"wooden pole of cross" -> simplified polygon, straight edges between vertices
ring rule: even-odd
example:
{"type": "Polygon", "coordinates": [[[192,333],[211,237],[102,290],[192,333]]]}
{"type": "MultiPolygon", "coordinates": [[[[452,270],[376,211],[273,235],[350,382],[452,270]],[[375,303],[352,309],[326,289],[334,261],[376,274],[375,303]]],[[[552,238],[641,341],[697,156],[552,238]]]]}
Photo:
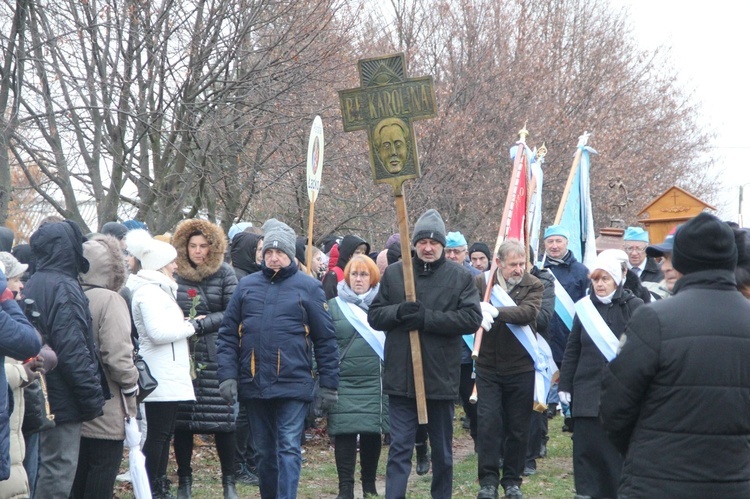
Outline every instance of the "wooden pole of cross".
{"type": "MultiPolygon", "coordinates": [[[[339,91],[344,131],[367,130],[372,174],[376,183],[386,183],[393,187],[401,245],[406,301],[416,301],[416,295],[412,265],[406,201],[403,189],[403,181],[420,177],[416,139],[411,121],[436,117],[436,102],[433,78],[429,76],[407,79],[404,53],[398,53],[387,56],[358,60],[361,87],[339,91]]],[[[419,424],[428,423],[419,330],[410,331],[410,344],[419,424]]]]}

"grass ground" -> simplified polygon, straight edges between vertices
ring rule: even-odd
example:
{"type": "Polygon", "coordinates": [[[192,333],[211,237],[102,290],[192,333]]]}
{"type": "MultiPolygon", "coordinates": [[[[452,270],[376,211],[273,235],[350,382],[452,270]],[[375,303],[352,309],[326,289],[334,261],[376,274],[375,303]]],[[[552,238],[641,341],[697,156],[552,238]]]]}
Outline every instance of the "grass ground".
{"type": "MultiPolygon", "coordinates": [[[[558,417],[549,421],[550,426],[547,458],[537,461],[537,474],[524,478],[522,489],[526,498],[572,498],[574,494],[572,467],[572,443],[569,433],[561,432],[562,418],[558,417]]],[[[298,493],[299,499],[334,499],[339,490],[333,450],[324,431],[315,431],[305,447],[304,462],[298,493]]],[[[461,499],[475,497],[479,489],[476,478],[477,468],[477,456],[473,452],[473,446],[467,430],[463,430],[460,425],[461,409],[456,411],[456,430],[454,436],[454,474],[453,497],[461,499]]],[[[222,498],[221,475],[217,457],[213,445],[196,446],[193,461],[194,477],[193,498],[222,498]]],[[[412,499],[429,499],[431,475],[417,476],[413,468],[407,498],[412,499]]],[[[381,456],[377,485],[380,493],[384,493],[384,475],[388,448],[384,446],[381,456]]],[[[258,488],[239,484],[237,488],[240,498],[259,498],[258,488]]],[[[114,494],[116,498],[129,499],[133,497],[129,484],[118,484],[114,494]]],[[[176,470],[173,458],[170,462],[170,477],[174,484],[172,492],[176,494],[176,470]]],[[[357,483],[355,497],[363,497],[357,483]]],[[[123,460],[123,470],[127,468],[127,459],[123,460]]]]}

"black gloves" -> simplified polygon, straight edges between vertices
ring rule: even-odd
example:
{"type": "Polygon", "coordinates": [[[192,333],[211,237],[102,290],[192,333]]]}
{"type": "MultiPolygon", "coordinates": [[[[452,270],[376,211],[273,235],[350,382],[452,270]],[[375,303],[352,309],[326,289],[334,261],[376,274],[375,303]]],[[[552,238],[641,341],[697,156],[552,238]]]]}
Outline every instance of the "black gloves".
{"type": "Polygon", "coordinates": [[[233,379],[227,379],[220,383],[219,390],[220,394],[222,398],[228,405],[232,405],[236,402],[237,398],[237,380],[233,379]]]}
{"type": "Polygon", "coordinates": [[[331,409],[338,403],[338,395],[337,390],[324,387],[320,387],[316,395],[314,402],[314,413],[316,417],[325,417],[331,409]]]}
{"type": "Polygon", "coordinates": [[[397,318],[404,327],[409,331],[423,329],[425,320],[425,309],[422,303],[418,301],[412,302],[405,302],[399,305],[397,312],[397,318]]]}

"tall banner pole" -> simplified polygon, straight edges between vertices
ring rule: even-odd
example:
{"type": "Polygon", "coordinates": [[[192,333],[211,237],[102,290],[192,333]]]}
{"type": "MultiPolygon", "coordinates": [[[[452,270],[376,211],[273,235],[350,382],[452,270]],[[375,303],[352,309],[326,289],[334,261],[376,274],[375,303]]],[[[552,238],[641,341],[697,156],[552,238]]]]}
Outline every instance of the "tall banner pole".
{"type": "MultiPolygon", "coordinates": [[[[412,124],[413,121],[435,117],[437,113],[433,76],[407,77],[405,55],[400,53],[386,56],[359,60],[358,65],[361,87],[339,91],[343,127],[345,131],[366,130],[368,134],[370,165],[375,182],[392,185],[397,215],[397,221],[401,242],[405,300],[416,301],[416,294],[412,264],[406,200],[403,190],[403,181],[420,177],[416,138],[412,124]]],[[[412,330],[409,334],[416,402],[419,425],[428,423],[426,397],[419,330],[412,330]]]]}
{"type": "Polygon", "coordinates": [[[308,275],[312,274],[312,266],[311,262],[312,258],[314,217],[314,208],[321,182],[324,152],[324,136],[322,120],[320,116],[316,116],[313,121],[308,142],[307,165],[307,189],[309,201],[308,240],[305,265],[308,275]]]}
{"type": "MultiPolygon", "coordinates": [[[[504,209],[494,248],[491,259],[491,265],[489,271],[489,278],[482,301],[490,302],[491,295],[498,266],[495,259],[500,246],[505,239],[507,234],[508,222],[511,218],[519,182],[519,177],[522,173],[526,148],[525,140],[528,135],[528,131],[525,127],[518,132],[519,136],[518,146],[515,158],[504,209]]],[[[473,360],[478,359],[480,352],[484,329],[481,327],[475,332],[474,347],[471,355],[473,360]]],[[[476,403],[478,399],[477,389],[475,383],[470,399],[470,403],[476,403]]],[[[527,209],[526,205],[522,206],[515,206],[515,209],[527,209]]]]}

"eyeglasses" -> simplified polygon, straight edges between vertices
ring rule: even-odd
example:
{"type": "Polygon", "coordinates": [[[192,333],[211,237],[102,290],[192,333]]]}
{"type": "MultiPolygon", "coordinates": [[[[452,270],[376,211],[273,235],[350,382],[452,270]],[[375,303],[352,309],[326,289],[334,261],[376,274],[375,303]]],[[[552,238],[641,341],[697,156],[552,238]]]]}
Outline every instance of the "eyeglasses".
{"type": "Polygon", "coordinates": [[[446,249],[445,250],[446,254],[454,254],[458,255],[463,253],[464,252],[468,250],[464,249],[458,249],[452,248],[448,248],[446,249]]]}
{"type": "Polygon", "coordinates": [[[645,252],[646,248],[644,247],[629,246],[624,248],[625,253],[641,253],[645,252]]]}
{"type": "Polygon", "coordinates": [[[370,274],[367,272],[350,272],[350,276],[353,278],[369,278],[370,274]]]}

